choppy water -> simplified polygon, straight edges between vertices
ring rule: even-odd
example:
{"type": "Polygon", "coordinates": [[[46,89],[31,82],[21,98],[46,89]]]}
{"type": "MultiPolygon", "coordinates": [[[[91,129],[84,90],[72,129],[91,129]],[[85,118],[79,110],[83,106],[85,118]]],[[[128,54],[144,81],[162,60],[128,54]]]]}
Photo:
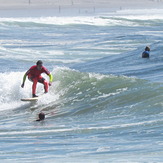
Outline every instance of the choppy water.
{"type": "MultiPolygon", "coordinates": [[[[1,65],[0,76],[0,160],[6,162],[101,162],[163,162],[163,143],[162,139],[163,135],[163,101],[163,86],[162,82],[163,78],[163,30],[163,10],[155,10],[131,10],[121,11],[114,13],[103,13],[90,16],[60,17],[0,18],[0,61],[1,65]],[[38,102],[32,103],[21,102],[19,98],[31,96],[31,83],[27,80],[24,90],[20,87],[24,72],[39,59],[43,60],[45,66],[51,71],[54,76],[54,81],[48,94],[42,96],[38,102]],[[151,54],[150,59],[141,59],[141,53],[148,44],[151,48],[151,54]],[[37,116],[40,111],[46,113],[46,118],[44,122],[36,122],[37,116]]],[[[42,85],[38,85],[38,94],[42,93],[43,89],[42,85]]]]}

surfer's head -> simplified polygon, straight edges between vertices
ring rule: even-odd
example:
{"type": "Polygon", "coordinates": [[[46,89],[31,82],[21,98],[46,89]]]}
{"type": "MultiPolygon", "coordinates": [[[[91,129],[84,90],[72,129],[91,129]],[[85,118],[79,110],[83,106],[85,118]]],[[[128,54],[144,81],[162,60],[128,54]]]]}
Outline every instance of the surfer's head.
{"type": "Polygon", "coordinates": [[[40,60],[39,59],[36,63],[38,71],[39,70],[43,69],[42,68],[43,62],[40,60]]]}
{"type": "Polygon", "coordinates": [[[45,119],[45,114],[41,112],[42,113],[39,113],[38,117],[39,119],[35,121],[41,121],[45,119]]]}
{"type": "Polygon", "coordinates": [[[145,51],[150,51],[150,47],[148,46],[146,46],[145,51]]]}

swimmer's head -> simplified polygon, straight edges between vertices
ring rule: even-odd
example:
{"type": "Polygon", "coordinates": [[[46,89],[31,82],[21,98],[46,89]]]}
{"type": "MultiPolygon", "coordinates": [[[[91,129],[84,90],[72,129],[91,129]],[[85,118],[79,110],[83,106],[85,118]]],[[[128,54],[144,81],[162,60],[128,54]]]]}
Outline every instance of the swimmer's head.
{"type": "Polygon", "coordinates": [[[45,119],[45,114],[41,112],[42,113],[39,113],[38,117],[39,119],[35,121],[41,121],[45,119]]]}
{"type": "Polygon", "coordinates": [[[146,46],[145,51],[150,51],[150,47],[148,46],[146,46]]]}

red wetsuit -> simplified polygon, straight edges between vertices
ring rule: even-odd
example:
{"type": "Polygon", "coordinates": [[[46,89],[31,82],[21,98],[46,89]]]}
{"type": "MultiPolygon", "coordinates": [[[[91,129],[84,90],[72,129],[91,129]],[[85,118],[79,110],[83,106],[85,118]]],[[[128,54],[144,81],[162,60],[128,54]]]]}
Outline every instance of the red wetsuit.
{"type": "Polygon", "coordinates": [[[32,90],[32,94],[36,94],[36,88],[37,82],[44,84],[45,93],[46,92],[48,92],[48,83],[41,75],[42,73],[46,73],[48,76],[50,73],[43,65],[40,71],[39,69],[38,71],[37,66],[38,65],[35,65],[31,67],[26,73],[27,76],[28,74],[28,79],[33,82],[32,90]]]}

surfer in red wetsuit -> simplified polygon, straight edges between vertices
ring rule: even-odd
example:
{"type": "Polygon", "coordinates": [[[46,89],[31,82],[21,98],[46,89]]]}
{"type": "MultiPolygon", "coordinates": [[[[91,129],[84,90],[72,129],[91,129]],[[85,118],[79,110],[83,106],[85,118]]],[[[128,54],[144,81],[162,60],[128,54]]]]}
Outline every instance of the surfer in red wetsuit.
{"type": "Polygon", "coordinates": [[[52,86],[51,85],[53,78],[52,74],[43,66],[43,62],[40,60],[38,60],[36,64],[37,65],[32,66],[24,75],[23,80],[21,87],[23,88],[25,83],[26,78],[28,75],[28,79],[33,82],[32,89],[32,97],[39,97],[36,94],[36,90],[37,82],[42,83],[44,86],[45,93],[49,92],[48,91],[48,86],[52,86]],[[46,81],[45,78],[44,79],[41,75],[42,73],[46,73],[49,77],[49,82],[46,81]]]}

